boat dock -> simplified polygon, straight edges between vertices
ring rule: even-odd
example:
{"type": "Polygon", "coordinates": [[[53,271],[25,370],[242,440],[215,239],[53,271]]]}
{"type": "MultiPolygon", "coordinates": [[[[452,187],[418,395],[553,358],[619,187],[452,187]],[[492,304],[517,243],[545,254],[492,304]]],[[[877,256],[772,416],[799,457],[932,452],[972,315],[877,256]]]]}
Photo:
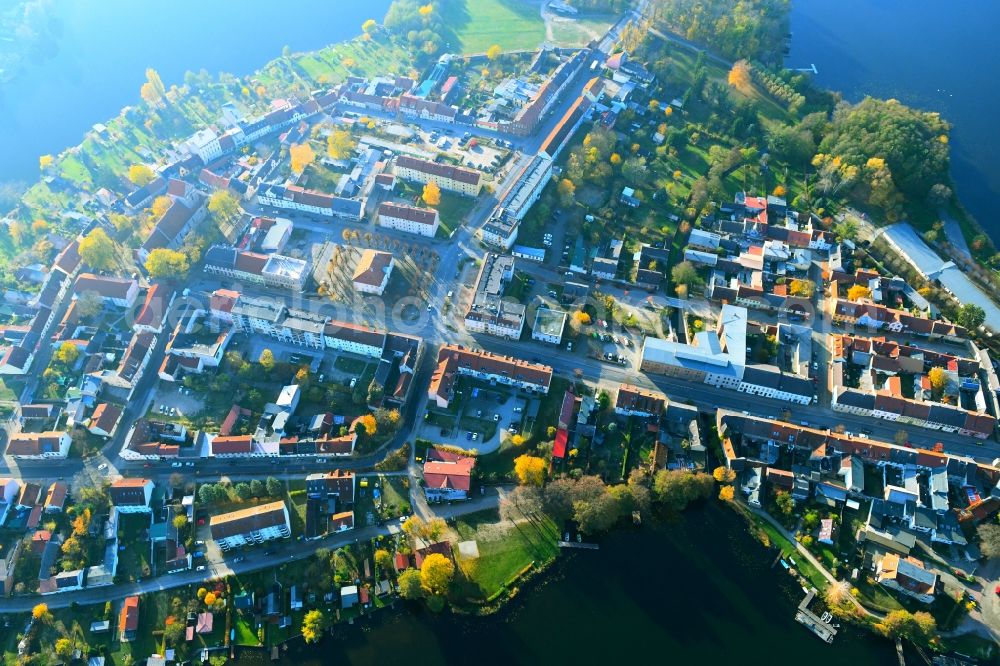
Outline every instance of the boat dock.
{"type": "Polygon", "coordinates": [[[808,607],[816,596],[816,589],[810,589],[798,607],[795,618],[799,623],[805,626],[821,639],[828,643],[832,643],[837,633],[837,629],[830,622],[833,618],[829,613],[825,613],[821,618],[808,609],[808,607]]]}
{"type": "Polygon", "coordinates": [[[595,550],[599,549],[599,545],[595,543],[576,542],[566,541],[558,541],[557,544],[560,548],[574,548],[595,550]]]}

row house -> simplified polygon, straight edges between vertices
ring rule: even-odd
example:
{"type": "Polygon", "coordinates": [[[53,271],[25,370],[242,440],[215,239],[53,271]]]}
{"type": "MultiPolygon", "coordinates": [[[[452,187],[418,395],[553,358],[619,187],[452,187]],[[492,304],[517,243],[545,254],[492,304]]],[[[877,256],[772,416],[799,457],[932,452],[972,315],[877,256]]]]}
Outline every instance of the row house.
{"type": "Polygon", "coordinates": [[[129,309],[134,305],[139,293],[139,285],[137,281],[132,279],[96,275],[91,273],[82,273],[76,279],[73,290],[75,298],[84,293],[94,293],[99,296],[104,304],[123,309],[129,309]]]}
{"type": "Polygon", "coordinates": [[[344,198],[312,190],[307,190],[298,186],[273,183],[261,185],[257,195],[260,204],[286,210],[290,210],[325,217],[337,217],[357,221],[363,218],[365,210],[365,203],[363,199],[344,198]]]}
{"type": "Polygon", "coordinates": [[[552,379],[552,368],[543,364],[532,363],[512,357],[497,355],[490,352],[468,349],[458,345],[444,345],[440,350],[436,367],[433,373],[428,391],[428,398],[441,408],[447,408],[454,395],[454,387],[460,376],[468,376],[494,383],[510,386],[530,392],[547,393],[552,379]]]}
{"type": "Polygon", "coordinates": [[[33,433],[21,432],[10,435],[7,443],[6,454],[17,459],[38,459],[67,458],[73,441],[67,432],[51,431],[33,433]]]}
{"type": "Polygon", "coordinates": [[[623,416],[636,416],[646,418],[658,417],[663,414],[666,404],[666,396],[659,392],[644,389],[628,384],[624,384],[619,387],[614,408],[616,413],[623,416]]]}
{"type": "Polygon", "coordinates": [[[212,516],[209,521],[209,526],[212,537],[224,552],[249,545],[258,545],[269,541],[290,538],[291,530],[287,506],[282,500],[228,513],[212,516]]]}
{"type": "Polygon", "coordinates": [[[266,254],[243,251],[230,246],[215,245],[205,253],[204,264],[205,272],[226,277],[230,279],[273,288],[303,291],[310,275],[310,262],[303,260],[274,253],[266,254]]]}

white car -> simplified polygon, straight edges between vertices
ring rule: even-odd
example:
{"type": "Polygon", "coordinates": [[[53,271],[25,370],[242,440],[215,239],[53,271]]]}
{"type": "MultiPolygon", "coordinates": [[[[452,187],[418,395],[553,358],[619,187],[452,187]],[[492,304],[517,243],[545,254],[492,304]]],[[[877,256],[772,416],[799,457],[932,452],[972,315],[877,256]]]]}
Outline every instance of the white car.
{"type": "Polygon", "coordinates": [[[99,471],[104,471],[108,469],[108,465],[107,463],[103,463],[97,466],[99,471]]]}

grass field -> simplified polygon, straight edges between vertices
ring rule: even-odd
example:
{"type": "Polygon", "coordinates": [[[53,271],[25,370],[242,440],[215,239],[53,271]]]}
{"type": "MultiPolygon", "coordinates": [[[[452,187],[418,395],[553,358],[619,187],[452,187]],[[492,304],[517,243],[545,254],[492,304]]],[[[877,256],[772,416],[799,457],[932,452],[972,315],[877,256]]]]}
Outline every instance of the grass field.
{"type": "Polygon", "coordinates": [[[532,50],[537,48],[545,38],[545,29],[537,5],[519,0],[455,0],[445,5],[443,20],[452,29],[459,43],[461,52],[467,54],[485,52],[492,44],[498,44],[506,51],[527,49],[532,50]]]}
{"type": "Polygon", "coordinates": [[[510,523],[499,523],[497,511],[490,510],[471,514],[458,520],[454,527],[462,540],[476,540],[479,552],[478,560],[459,560],[460,575],[456,577],[455,590],[461,597],[472,599],[488,599],[506,587],[530,565],[540,566],[554,559],[558,553],[557,541],[559,537],[556,525],[547,517],[510,523]]]}
{"type": "Polygon", "coordinates": [[[608,29],[616,20],[615,16],[609,15],[605,16],[596,16],[573,19],[557,19],[552,22],[553,41],[558,45],[567,47],[584,45],[593,39],[606,33],[608,29]]]}

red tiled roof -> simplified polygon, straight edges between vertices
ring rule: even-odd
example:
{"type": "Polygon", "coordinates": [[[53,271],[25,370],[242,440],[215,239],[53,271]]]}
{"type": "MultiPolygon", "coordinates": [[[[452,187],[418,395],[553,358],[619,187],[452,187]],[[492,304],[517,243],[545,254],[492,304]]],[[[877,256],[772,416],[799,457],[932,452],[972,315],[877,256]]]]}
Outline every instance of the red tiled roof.
{"type": "Polygon", "coordinates": [[[405,168],[475,186],[480,183],[481,173],[478,171],[401,155],[396,159],[396,167],[405,168]]]}

